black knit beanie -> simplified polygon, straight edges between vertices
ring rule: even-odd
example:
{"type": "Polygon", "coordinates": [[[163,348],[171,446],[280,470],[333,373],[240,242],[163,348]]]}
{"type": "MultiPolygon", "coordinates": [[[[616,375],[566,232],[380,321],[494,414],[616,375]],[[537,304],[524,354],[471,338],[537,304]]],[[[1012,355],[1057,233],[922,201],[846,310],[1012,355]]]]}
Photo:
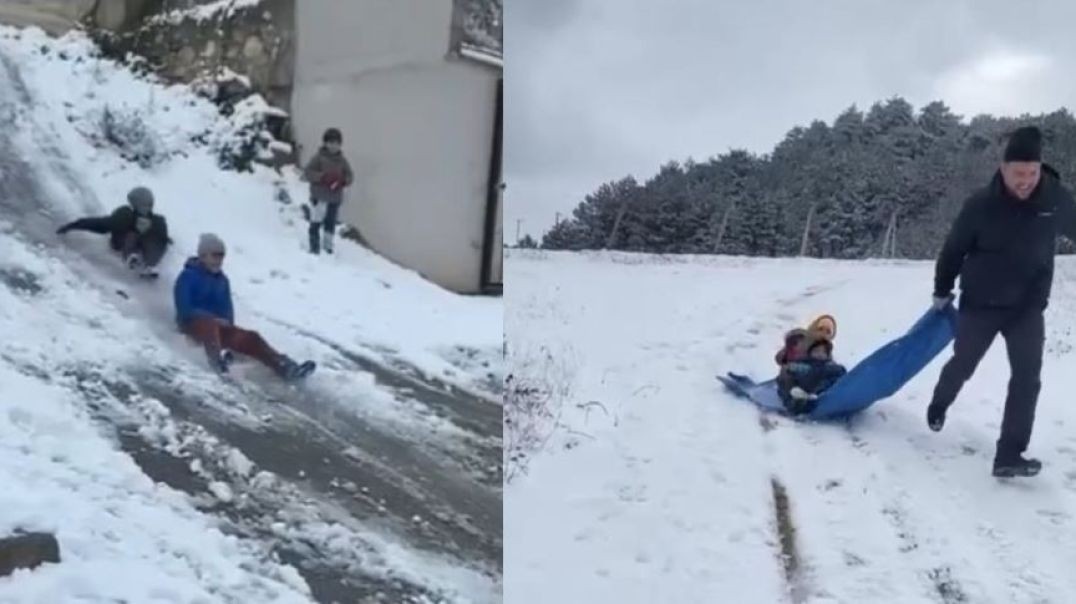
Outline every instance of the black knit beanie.
{"type": "Polygon", "coordinates": [[[832,355],[833,346],[832,342],[828,340],[823,338],[819,338],[811,342],[807,349],[808,356],[816,347],[823,347],[825,350],[828,357],[832,355]]]}
{"type": "Polygon", "coordinates": [[[1041,162],[1042,158],[1042,133],[1036,126],[1025,126],[1015,130],[1010,136],[1004,151],[1004,162],[1012,161],[1041,162]]]}
{"type": "Polygon", "coordinates": [[[340,130],[336,128],[328,128],[323,134],[322,139],[323,143],[333,142],[342,143],[342,134],[340,130]]]}

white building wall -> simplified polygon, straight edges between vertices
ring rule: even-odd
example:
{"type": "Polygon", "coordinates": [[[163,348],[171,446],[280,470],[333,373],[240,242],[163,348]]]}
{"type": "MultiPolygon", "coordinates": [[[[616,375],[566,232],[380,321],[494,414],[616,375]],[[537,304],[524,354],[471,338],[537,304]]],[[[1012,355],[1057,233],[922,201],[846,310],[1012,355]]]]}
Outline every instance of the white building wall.
{"type": "Polygon", "coordinates": [[[344,149],[356,173],[356,184],[347,193],[341,219],[357,226],[374,249],[396,262],[412,268],[444,286],[462,292],[479,291],[496,87],[498,71],[472,62],[447,60],[453,3],[449,0],[323,0],[296,2],[296,65],[292,109],[295,136],[302,146],[304,163],[318,146],[323,129],[334,125],[344,132],[344,149]]]}

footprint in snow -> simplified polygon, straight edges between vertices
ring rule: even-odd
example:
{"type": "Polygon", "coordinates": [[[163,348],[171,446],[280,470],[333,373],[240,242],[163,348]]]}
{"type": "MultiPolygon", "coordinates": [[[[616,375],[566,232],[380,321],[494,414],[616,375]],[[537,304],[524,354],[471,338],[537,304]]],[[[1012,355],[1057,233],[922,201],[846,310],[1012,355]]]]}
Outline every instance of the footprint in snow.
{"type": "Polygon", "coordinates": [[[586,528],[581,531],[575,534],[574,539],[577,542],[585,542],[591,540],[594,536],[594,532],[590,528],[586,528]]]}
{"type": "Polygon", "coordinates": [[[623,485],[617,489],[618,498],[622,501],[630,503],[640,503],[646,501],[646,488],[643,486],[639,486],[623,485]]]}
{"type": "Polygon", "coordinates": [[[1059,526],[1069,524],[1072,518],[1071,514],[1063,511],[1055,510],[1049,510],[1041,509],[1036,511],[1036,514],[1047,520],[1052,524],[1059,526]]]}
{"type": "Polygon", "coordinates": [[[867,562],[861,557],[853,553],[845,551],[843,554],[844,561],[846,565],[850,567],[865,566],[867,565],[867,562]]]}

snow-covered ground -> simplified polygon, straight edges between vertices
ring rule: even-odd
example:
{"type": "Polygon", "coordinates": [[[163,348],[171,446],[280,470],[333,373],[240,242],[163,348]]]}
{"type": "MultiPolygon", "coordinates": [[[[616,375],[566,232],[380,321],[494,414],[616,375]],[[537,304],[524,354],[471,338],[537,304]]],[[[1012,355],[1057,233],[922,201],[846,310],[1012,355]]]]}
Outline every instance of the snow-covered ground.
{"type": "Polygon", "coordinates": [[[951,410],[943,433],[929,432],[924,410],[948,349],[898,393],[846,423],[817,424],[766,415],[722,390],[714,376],[734,369],[763,379],[774,374],[773,356],[785,330],[828,312],[838,319],[835,355],[849,366],[909,327],[929,305],[933,270],[931,262],[852,262],[513,251],[507,260],[509,369],[514,378],[552,375],[571,386],[559,410],[559,426],[505,492],[506,601],[536,602],[836,602],[845,603],[1068,602],[1076,585],[1076,407],[1072,406],[1076,288],[1076,261],[1061,257],[1047,320],[1047,348],[1037,422],[1029,454],[1044,460],[1044,471],[1037,479],[999,481],[989,475],[1009,373],[1000,337],[951,410]],[[787,515],[775,513],[775,491],[787,496],[787,515]]]}
{"type": "MultiPolygon", "coordinates": [[[[280,498],[294,489],[231,446],[199,430],[187,431],[161,402],[143,394],[118,395],[116,383],[132,384],[136,375],[164,376],[165,387],[184,396],[221,403],[219,413],[234,413],[236,422],[258,423],[239,393],[268,384],[257,366],[237,366],[238,386],[226,387],[207,370],[203,354],[174,331],[170,285],[202,232],[217,232],[229,246],[225,266],[235,295],[237,323],[260,331],[273,345],[292,356],[320,362],[307,392],[392,442],[412,442],[416,449],[457,452],[496,444],[499,434],[480,439],[460,428],[448,415],[381,383],[377,373],[355,368],[359,361],[430,379],[499,413],[498,394],[489,387],[502,376],[502,301],[455,295],[347,240],[338,241],[336,256],[312,256],[304,251],[305,229],[298,204],[308,196],[296,172],[257,168],[253,174],[220,171],[210,146],[234,134],[236,124],[184,87],[155,84],[97,57],[91,44],[76,33],[57,41],[37,31],[0,27],[0,380],[0,475],[4,482],[0,535],[16,528],[56,531],[65,562],[0,580],[0,601],[311,601],[311,591],[301,576],[262,542],[223,535],[216,518],[201,511],[215,504],[194,500],[143,475],[99,421],[104,418],[133,423],[141,437],[187,460],[200,479],[216,478],[188,455],[192,450],[213,450],[234,483],[211,482],[208,492],[236,508],[259,491],[280,498]],[[116,265],[103,237],[85,233],[53,234],[58,225],[80,216],[108,214],[137,184],[151,187],[175,241],[156,284],[132,282],[116,265]],[[160,162],[132,163],[102,140],[101,120],[105,113],[140,120],[160,162]]],[[[365,575],[416,585],[449,602],[499,602],[499,578],[460,560],[410,548],[384,523],[311,515],[300,503],[307,496],[297,490],[267,530],[337,557],[365,575]]],[[[395,463],[357,441],[340,443],[339,451],[390,467],[395,463]]],[[[370,505],[392,506],[389,494],[373,493],[370,505]]],[[[415,532],[428,531],[431,519],[414,516],[415,532]]]]}

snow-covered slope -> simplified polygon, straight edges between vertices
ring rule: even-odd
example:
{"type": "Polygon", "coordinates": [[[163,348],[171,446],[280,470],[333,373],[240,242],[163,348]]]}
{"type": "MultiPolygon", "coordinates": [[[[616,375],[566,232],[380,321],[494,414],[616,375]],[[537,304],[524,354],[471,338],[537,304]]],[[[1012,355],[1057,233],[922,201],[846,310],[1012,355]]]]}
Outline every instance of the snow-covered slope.
{"type": "Polygon", "coordinates": [[[1076,408],[1072,404],[1073,328],[1076,322],[1076,261],[1061,257],[1047,324],[1047,348],[1038,418],[1029,454],[1043,459],[1046,469],[1036,479],[1003,482],[989,476],[1008,373],[1004,344],[998,340],[951,410],[944,432],[933,434],[925,426],[925,406],[949,349],[893,398],[880,402],[847,424],[809,424],[767,415],[722,391],[714,375],[732,370],[770,378],[783,332],[825,312],[837,316],[836,357],[849,366],[911,325],[931,301],[932,265],[925,262],[850,262],[512,251],[509,258],[506,333],[512,377],[538,383],[556,359],[571,359],[553,375],[572,384],[560,410],[560,426],[505,491],[506,599],[512,602],[902,602],[1067,602],[1076,588],[1076,408]]]}
{"type": "MultiPolygon", "coordinates": [[[[490,451],[499,450],[499,399],[494,387],[501,377],[502,301],[453,295],[349,241],[340,241],[335,257],[307,255],[299,204],[307,194],[295,171],[223,172],[217,166],[213,149],[233,137],[242,118],[226,119],[186,88],[150,82],[102,59],[79,34],[53,41],[39,31],[0,27],[0,387],[2,507],[0,534],[18,528],[56,531],[65,562],[0,580],[1,601],[320,601],[382,591],[383,598],[417,601],[499,602],[500,493],[490,451]],[[319,361],[319,369],[299,393],[278,386],[258,366],[238,365],[234,382],[223,382],[207,370],[203,354],[175,331],[170,286],[202,232],[216,232],[229,246],[225,266],[235,295],[237,323],[258,330],[282,352],[319,361]],[[133,282],[117,265],[102,236],[73,232],[59,238],[54,229],[76,216],[108,214],[137,184],[152,188],[175,241],[156,284],[133,282]],[[105,111],[146,134],[137,145],[156,159],[139,164],[127,160],[102,134],[105,111]],[[314,588],[296,570],[297,559],[316,560],[343,577],[366,577],[378,584],[348,593],[347,581],[314,588]],[[142,472],[173,476],[169,487],[148,479],[142,472]]],[[[258,111],[255,101],[240,110],[258,111]]]]}
{"type": "MultiPolygon", "coordinates": [[[[241,316],[289,322],[347,344],[360,343],[371,354],[405,359],[429,374],[466,386],[489,382],[487,373],[496,371],[502,343],[501,300],[494,298],[464,297],[449,293],[357,245],[342,240],[337,257],[315,257],[303,252],[305,233],[298,204],[308,199],[307,186],[292,169],[282,176],[262,167],[252,175],[218,170],[211,152],[193,147],[192,138],[223,139],[233,134],[241,118],[223,119],[212,104],[191,94],[188,87],[153,85],[108,61],[95,58],[95,48],[86,40],[75,35],[56,42],[33,30],[21,32],[5,27],[0,48],[19,68],[20,76],[33,93],[32,111],[14,115],[18,136],[56,155],[22,158],[36,168],[63,166],[69,177],[64,183],[50,180],[53,218],[58,221],[92,212],[105,212],[124,202],[127,190],[141,183],[156,192],[158,210],[169,218],[175,248],[164,263],[166,284],[193,252],[199,233],[210,231],[221,235],[230,248],[226,269],[233,281],[241,316]],[[171,159],[146,171],[120,157],[112,147],[99,144],[104,110],[143,122],[157,154],[171,159]],[[466,375],[453,365],[461,347],[475,351],[490,368],[478,367],[477,376],[466,375]],[[283,192],[294,202],[287,206],[272,204],[283,192]]],[[[238,111],[264,109],[255,96],[238,111]]],[[[86,244],[100,248],[99,239],[86,244]]]]}

